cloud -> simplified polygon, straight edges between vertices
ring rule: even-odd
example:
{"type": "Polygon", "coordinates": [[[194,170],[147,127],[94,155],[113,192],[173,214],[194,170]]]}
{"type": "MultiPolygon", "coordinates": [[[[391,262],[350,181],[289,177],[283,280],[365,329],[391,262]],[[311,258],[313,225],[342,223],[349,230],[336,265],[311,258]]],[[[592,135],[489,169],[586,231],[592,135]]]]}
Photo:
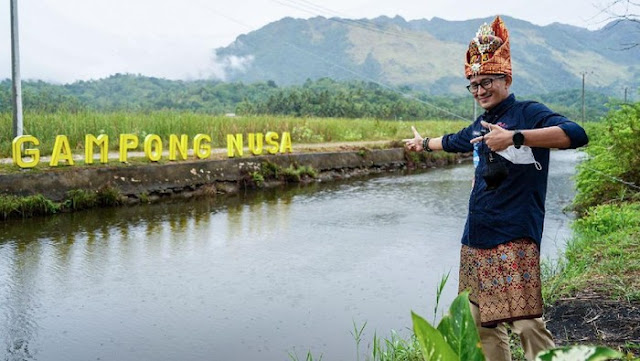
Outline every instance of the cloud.
{"type": "Polygon", "coordinates": [[[218,74],[222,80],[227,80],[231,75],[245,72],[255,59],[254,55],[243,56],[229,55],[225,55],[225,56],[218,58],[217,57],[215,62],[222,72],[218,74]]]}

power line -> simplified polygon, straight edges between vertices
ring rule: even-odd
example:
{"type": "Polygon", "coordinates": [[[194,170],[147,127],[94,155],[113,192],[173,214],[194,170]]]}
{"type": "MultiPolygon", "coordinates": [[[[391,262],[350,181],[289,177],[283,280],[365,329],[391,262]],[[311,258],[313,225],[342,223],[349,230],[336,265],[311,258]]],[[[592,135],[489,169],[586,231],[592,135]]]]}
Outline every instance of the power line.
{"type": "Polygon", "coordinates": [[[614,181],[625,185],[640,191],[640,186],[637,185],[631,182],[626,181],[622,179],[615,177],[596,169],[587,166],[581,165],[586,169],[595,172],[604,176],[614,181]]]}

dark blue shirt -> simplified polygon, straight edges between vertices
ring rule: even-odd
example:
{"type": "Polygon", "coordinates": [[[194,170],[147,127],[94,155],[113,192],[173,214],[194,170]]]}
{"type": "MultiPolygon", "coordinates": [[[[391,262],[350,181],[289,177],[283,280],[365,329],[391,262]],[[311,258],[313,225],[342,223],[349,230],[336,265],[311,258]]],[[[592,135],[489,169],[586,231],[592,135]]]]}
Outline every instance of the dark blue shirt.
{"type": "MultiPolygon", "coordinates": [[[[480,156],[475,172],[475,182],[470,196],[468,215],[462,239],[463,244],[478,248],[492,248],[500,244],[521,238],[529,238],[534,240],[540,245],[543,230],[550,150],[546,148],[531,148],[535,159],[542,167],[539,171],[534,164],[514,164],[508,161],[503,161],[508,170],[508,175],[497,188],[489,190],[482,175],[487,166],[486,155],[490,150],[483,141],[475,145],[480,156]]],[[[469,142],[483,131],[481,120],[512,130],[534,129],[555,126],[560,127],[571,140],[569,150],[588,144],[588,138],[583,128],[539,103],[526,101],[517,101],[512,93],[510,96],[495,107],[481,115],[474,123],[457,133],[444,136],[442,140],[443,150],[450,152],[472,152],[475,146],[469,142]]]]}

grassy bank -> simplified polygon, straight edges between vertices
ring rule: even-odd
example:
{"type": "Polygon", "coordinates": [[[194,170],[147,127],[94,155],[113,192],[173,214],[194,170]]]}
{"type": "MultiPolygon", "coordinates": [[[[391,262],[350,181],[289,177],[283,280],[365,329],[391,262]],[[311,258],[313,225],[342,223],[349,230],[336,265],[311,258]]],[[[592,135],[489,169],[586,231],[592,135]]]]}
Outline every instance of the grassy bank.
{"type": "Polygon", "coordinates": [[[544,290],[546,302],[551,303],[563,297],[574,297],[587,294],[614,300],[640,302],[640,155],[640,102],[611,112],[602,123],[592,124],[588,127],[590,143],[586,151],[588,157],[578,168],[576,179],[577,194],[573,206],[580,218],[573,224],[574,236],[567,246],[564,258],[557,264],[550,267],[544,290]]]}
{"type": "MultiPolygon", "coordinates": [[[[111,150],[118,150],[120,134],[135,134],[142,141],[147,134],[157,134],[167,143],[169,134],[186,134],[191,138],[199,133],[211,135],[213,147],[226,148],[226,134],[243,133],[290,132],[294,143],[305,143],[342,142],[368,140],[396,140],[412,136],[410,126],[415,125],[421,132],[435,136],[458,130],[467,125],[465,121],[426,120],[413,122],[397,121],[384,121],[371,119],[315,118],[300,118],[276,116],[244,116],[230,117],[175,111],[145,112],[147,113],[118,112],[110,113],[88,112],[66,113],[47,113],[25,112],[24,117],[24,134],[34,135],[41,143],[38,147],[43,155],[50,154],[56,135],[67,135],[72,148],[82,152],[85,134],[105,134],[109,136],[111,150]]],[[[12,113],[0,113],[0,134],[12,135],[12,113]]],[[[6,136],[0,139],[0,158],[11,158],[11,136],[6,136]]]]}

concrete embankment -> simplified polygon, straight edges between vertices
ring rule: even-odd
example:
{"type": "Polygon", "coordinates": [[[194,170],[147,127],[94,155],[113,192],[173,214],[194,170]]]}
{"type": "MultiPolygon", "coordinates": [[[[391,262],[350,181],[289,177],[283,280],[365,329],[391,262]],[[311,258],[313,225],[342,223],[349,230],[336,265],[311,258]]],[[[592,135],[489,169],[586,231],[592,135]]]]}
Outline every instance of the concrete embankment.
{"type": "MultiPolygon", "coordinates": [[[[141,199],[150,200],[173,196],[188,197],[201,194],[230,193],[234,192],[251,180],[251,175],[261,171],[262,164],[268,162],[281,168],[306,166],[314,169],[317,174],[316,178],[306,181],[326,181],[348,177],[404,169],[408,167],[434,167],[458,162],[464,158],[456,155],[437,156],[423,155],[410,157],[406,155],[403,148],[369,150],[365,149],[346,151],[285,154],[212,160],[183,161],[160,164],[128,165],[109,166],[103,165],[68,167],[43,171],[31,171],[27,170],[17,173],[0,175],[0,192],[6,195],[27,196],[41,194],[54,201],[63,201],[70,190],[80,190],[98,191],[107,187],[117,189],[127,203],[135,202],[141,199]]],[[[265,182],[263,186],[275,185],[286,181],[276,179],[265,182]]]]}

